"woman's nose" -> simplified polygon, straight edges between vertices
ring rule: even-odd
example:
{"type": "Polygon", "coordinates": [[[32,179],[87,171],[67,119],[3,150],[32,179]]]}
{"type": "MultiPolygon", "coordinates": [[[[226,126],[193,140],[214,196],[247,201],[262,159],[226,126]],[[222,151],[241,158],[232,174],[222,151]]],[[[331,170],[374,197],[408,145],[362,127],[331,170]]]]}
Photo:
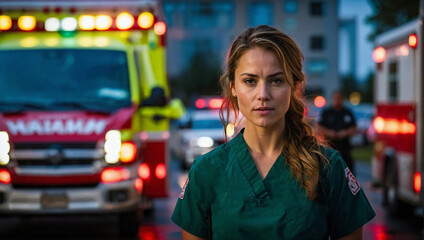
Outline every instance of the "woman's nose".
{"type": "Polygon", "coordinates": [[[269,100],[270,98],[269,90],[267,84],[263,82],[260,82],[258,85],[257,89],[258,91],[257,96],[258,100],[265,101],[265,100],[269,100]]]}

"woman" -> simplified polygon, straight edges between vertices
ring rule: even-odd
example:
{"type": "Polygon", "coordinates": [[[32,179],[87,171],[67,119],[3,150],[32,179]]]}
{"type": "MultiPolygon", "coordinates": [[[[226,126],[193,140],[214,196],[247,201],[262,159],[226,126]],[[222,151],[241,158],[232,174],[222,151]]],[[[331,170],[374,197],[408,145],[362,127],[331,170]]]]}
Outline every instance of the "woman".
{"type": "Polygon", "coordinates": [[[302,69],[303,55],[293,40],[277,29],[267,26],[259,26],[245,30],[232,44],[227,63],[227,68],[220,81],[226,99],[224,107],[228,114],[230,109],[245,116],[245,128],[234,139],[197,159],[190,171],[171,219],[182,228],[183,240],[198,239],[329,239],[361,239],[363,225],[375,216],[364,194],[338,152],[325,147],[313,134],[311,128],[303,117],[304,107],[298,96],[304,80],[302,69]]]}

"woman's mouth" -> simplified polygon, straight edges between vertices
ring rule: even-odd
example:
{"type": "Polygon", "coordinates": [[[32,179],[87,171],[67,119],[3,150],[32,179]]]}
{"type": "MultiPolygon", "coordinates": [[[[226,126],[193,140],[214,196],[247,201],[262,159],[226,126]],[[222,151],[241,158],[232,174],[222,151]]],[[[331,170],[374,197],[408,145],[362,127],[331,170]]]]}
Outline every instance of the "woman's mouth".
{"type": "Polygon", "coordinates": [[[270,113],[274,110],[276,109],[269,107],[258,107],[260,108],[255,108],[254,111],[261,115],[266,115],[270,113]]]}

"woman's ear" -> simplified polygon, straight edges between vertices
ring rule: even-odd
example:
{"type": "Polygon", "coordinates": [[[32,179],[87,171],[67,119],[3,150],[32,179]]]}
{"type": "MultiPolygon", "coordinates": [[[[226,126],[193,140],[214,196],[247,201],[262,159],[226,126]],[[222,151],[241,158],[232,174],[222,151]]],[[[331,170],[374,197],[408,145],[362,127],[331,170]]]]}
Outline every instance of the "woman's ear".
{"type": "Polygon", "coordinates": [[[235,89],[235,84],[231,82],[230,81],[230,86],[231,92],[233,97],[237,98],[237,93],[235,89]]]}

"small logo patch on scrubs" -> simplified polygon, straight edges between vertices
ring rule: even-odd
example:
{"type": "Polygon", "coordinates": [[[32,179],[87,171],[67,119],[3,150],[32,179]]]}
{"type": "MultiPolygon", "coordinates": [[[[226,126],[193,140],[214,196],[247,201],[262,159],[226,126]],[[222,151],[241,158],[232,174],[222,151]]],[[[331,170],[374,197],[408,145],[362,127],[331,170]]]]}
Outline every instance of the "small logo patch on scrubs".
{"type": "Polygon", "coordinates": [[[189,181],[189,178],[187,178],[185,183],[179,196],[180,199],[183,199],[184,197],[186,187],[189,181]]]}
{"type": "Polygon", "coordinates": [[[349,168],[346,168],[345,170],[345,174],[347,179],[348,185],[353,195],[355,195],[359,192],[360,188],[359,184],[352,173],[349,168]]]}

